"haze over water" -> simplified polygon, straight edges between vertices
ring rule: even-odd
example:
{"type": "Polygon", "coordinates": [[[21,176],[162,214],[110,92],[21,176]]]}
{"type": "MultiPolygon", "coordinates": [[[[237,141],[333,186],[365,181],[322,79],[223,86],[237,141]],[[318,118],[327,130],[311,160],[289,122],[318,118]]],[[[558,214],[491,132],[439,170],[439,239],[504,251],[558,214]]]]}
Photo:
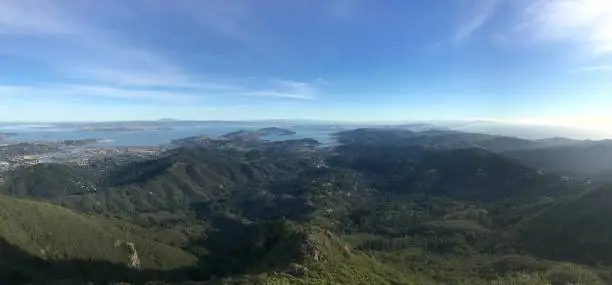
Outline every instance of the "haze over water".
{"type": "MultiPolygon", "coordinates": [[[[10,139],[17,142],[51,141],[64,140],[71,140],[92,139],[96,138],[107,140],[102,144],[97,144],[97,146],[107,146],[111,147],[122,146],[156,146],[168,143],[173,140],[196,136],[208,136],[212,138],[218,138],[223,135],[231,132],[243,130],[256,130],[262,126],[229,124],[215,124],[217,125],[193,126],[174,126],[170,129],[156,130],[114,131],[86,131],[75,128],[55,127],[51,125],[14,125],[0,126],[0,132],[13,133],[10,139]]],[[[335,129],[315,127],[294,126],[289,128],[297,133],[293,135],[279,136],[271,136],[264,138],[268,140],[287,140],[294,139],[313,138],[323,143],[327,142],[331,139],[330,134],[336,131],[335,129]]]]}

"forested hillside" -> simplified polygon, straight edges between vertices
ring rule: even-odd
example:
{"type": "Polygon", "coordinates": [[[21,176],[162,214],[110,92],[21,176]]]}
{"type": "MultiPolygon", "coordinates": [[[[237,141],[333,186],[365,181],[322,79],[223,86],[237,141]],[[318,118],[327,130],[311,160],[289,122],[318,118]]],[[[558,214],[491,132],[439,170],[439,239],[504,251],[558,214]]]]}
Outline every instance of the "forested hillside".
{"type": "Polygon", "coordinates": [[[243,137],[218,140],[198,137],[173,142],[178,148],[169,150],[159,158],[115,167],[101,173],[87,168],[48,164],[21,168],[9,173],[0,189],[0,253],[16,262],[0,261],[1,283],[39,282],[56,280],[109,282],[121,280],[134,283],[156,282],[174,284],[284,284],[609,284],[612,242],[606,230],[611,188],[579,179],[570,179],[552,171],[541,171],[498,152],[545,147],[549,142],[442,131],[413,132],[387,129],[360,129],[337,134],[339,145],[322,145],[312,139],[269,142],[250,137],[246,142],[243,137]],[[129,242],[139,254],[140,266],[133,267],[129,242]]]}
{"type": "Polygon", "coordinates": [[[611,182],[612,166],[609,161],[612,161],[612,143],[609,141],[588,141],[568,146],[553,147],[534,150],[529,150],[511,151],[504,154],[519,160],[532,167],[563,174],[563,175],[586,177],[598,181],[611,182]]]}

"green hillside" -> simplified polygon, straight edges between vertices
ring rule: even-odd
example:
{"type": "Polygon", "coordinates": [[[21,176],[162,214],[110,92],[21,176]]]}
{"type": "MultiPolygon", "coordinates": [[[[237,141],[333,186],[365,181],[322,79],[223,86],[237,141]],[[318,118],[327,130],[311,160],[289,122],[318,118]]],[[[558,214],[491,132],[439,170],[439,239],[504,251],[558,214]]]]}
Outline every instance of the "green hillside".
{"type": "Polygon", "coordinates": [[[132,226],[115,221],[79,214],[67,209],[55,205],[0,196],[0,238],[30,254],[47,260],[84,260],[107,261],[119,264],[127,264],[129,252],[124,248],[114,246],[118,239],[134,243],[140,259],[142,268],[153,269],[168,269],[189,266],[195,262],[195,257],[181,249],[158,242],[141,232],[134,234],[137,230],[132,226]]]}
{"type": "Polygon", "coordinates": [[[482,149],[475,149],[471,148],[450,150],[441,150],[416,146],[386,146],[388,147],[361,145],[342,145],[336,149],[337,155],[331,158],[330,162],[334,165],[354,169],[367,175],[378,189],[398,193],[429,193],[435,195],[459,198],[490,201],[511,198],[542,196],[557,196],[567,194],[581,188],[562,180],[559,175],[543,173],[523,165],[516,161],[482,149]]]}
{"type": "MultiPolygon", "coordinates": [[[[457,139],[455,146],[464,144],[465,140],[498,141],[496,137],[440,132],[432,132],[415,146],[412,133],[392,133],[391,145],[387,143],[389,131],[360,131],[352,132],[349,142],[333,147],[320,146],[312,140],[273,142],[257,141],[235,144],[228,140],[186,139],[183,147],[167,151],[159,158],[112,167],[103,173],[85,168],[48,164],[18,169],[5,174],[6,182],[0,189],[6,196],[0,197],[0,253],[19,262],[0,262],[8,275],[0,275],[0,280],[23,280],[39,266],[44,269],[39,277],[57,280],[83,272],[76,281],[129,281],[139,284],[154,280],[174,284],[274,284],[586,284],[603,284],[611,280],[609,247],[611,243],[604,225],[609,218],[607,205],[609,190],[587,192],[593,185],[533,169],[518,161],[470,144],[459,147],[440,147],[457,139]],[[128,267],[130,249],[115,247],[117,241],[134,244],[143,267],[139,271],[128,267]]],[[[504,148],[513,148],[512,141],[502,137],[504,148]]],[[[522,140],[515,147],[527,147],[522,140]]]]}
{"type": "Polygon", "coordinates": [[[579,196],[566,199],[543,211],[522,224],[518,230],[518,242],[523,248],[540,256],[553,259],[573,261],[594,265],[600,264],[607,265],[612,265],[612,230],[608,225],[612,217],[612,188],[606,187],[579,196]]]}
{"type": "Polygon", "coordinates": [[[50,199],[72,195],[79,195],[87,193],[95,192],[98,188],[96,184],[97,180],[94,174],[87,169],[79,167],[73,166],[54,164],[40,164],[32,166],[20,168],[13,172],[5,178],[5,186],[2,190],[3,193],[15,196],[34,197],[50,199]]]}

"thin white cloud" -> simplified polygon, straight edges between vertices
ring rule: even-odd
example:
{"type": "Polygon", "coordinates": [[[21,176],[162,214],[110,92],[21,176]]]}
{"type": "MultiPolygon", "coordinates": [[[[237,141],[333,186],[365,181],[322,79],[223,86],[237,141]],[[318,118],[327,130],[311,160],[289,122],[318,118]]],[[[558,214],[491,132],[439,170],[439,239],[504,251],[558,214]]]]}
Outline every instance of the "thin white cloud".
{"type": "Polygon", "coordinates": [[[319,92],[318,86],[323,79],[318,78],[312,83],[304,82],[293,80],[281,80],[277,79],[271,81],[272,84],[269,90],[259,90],[254,92],[250,92],[244,93],[250,96],[271,97],[291,98],[296,99],[305,99],[309,100],[316,99],[319,92]]]}
{"type": "Polygon", "coordinates": [[[607,71],[612,71],[612,65],[597,65],[593,66],[588,66],[577,68],[573,70],[570,71],[573,73],[594,72],[607,71]]]}
{"type": "Polygon", "coordinates": [[[26,102],[31,101],[46,100],[65,101],[76,101],[89,100],[97,98],[107,98],[137,100],[145,100],[149,102],[167,103],[180,101],[185,102],[192,102],[203,98],[203,95],[199,94],[180,92],[141,90],[124,89],[90,85],[71,85],[31,86],[9,85],[0,85],[0,99],[11,100],[18,100],[26,102]]]}
{"type": "Polygon", "coordinates": [[[177,104],[189,104],[201,102],[207,98],[223,96],[230,100],[229,96],[238,96],[276,98],[307,100],[316,99],[318,89],[313,85],[306,83],[295,81],[274,80],[275,83],[264,89],[257,89],[238,86],[230,89],[229,85],[209,86],[207,93],[203,93],[201,88],[182,91],[166,91],[147,89],[112,87],[102,85],[64,84],[31,86],[17,85],[0,85],[0,100],[7,100],[27,102],[43,100],[49,100],[57,102],[73,102],[77,101],[90,102],[98,98],[117,99],[126,102],[144,102],[162,104],[170,103],[177,104]]]}
{"type": "Polygon", "coordinates": [[[288,91],[294,93],[305,94],[309,94],[314,95],[315,92],[316,94],[316,88],[314,84],[292,80],[276,80],[276,85],[282,90],[288,91]]]}
{"type": "MultiPolygon", "coordinates": [[[[188,72],[169,58],[145,45],[141,45],[125,31],[110,29],[108,25],[121,10],[107,2],[72,0],[42,1],[33,0],[0,0],[0,54],[27,58],[53,69],[55,81],[47,82],[39,86],[0,86],[0,98],[11,98],[17,100],[44,98],[54,98],[68,101],[94,97],[130,100],[150,100],[154,102],[172,102],[178,100],[198,100],[201,94],[220,97],[227,96],[247,96],[298,99],[314,99],[317,94],[316,84],[307,84],[296,81],[264,80],[254,85],[248,79],[212,77],[188,72]],[[95,3],[109,9],[101,13],[97,12],[88,18],[84,12],[94,13],[90,7],[95,3]],[[15,42],[15,35],[28,40],[15,42]],[[182,90],[176,92],[162,91],[158,89],[169,90],[182,90]]],[[[175,4],[180,9],[187,9],[193,12],[203,26],[215,33],[242,41],[256,41],[257,34],[253,32],[253,6],[247,2],[205,1],[186,1],[175,4]]],[[[160,12],[176,8],[175,5],[153,4],[140,7],[144,9],[161,9],[160,12]]],[[[126,6],[125,12],[135,8],[126,6]]]]}
{"type": "Polygon", "coordinates": [[[520,13],[515,32],[524,39],[557,43],[572,43],[586,46],[595,54],[603,54],[612,52],[612,0],[527,0],[514,2],[520,13]]]}
{"type": "Polygon", "coordinates": [[[72,21],[71,16],[62,13],[54,1],[16,0],[3,0],[1,4],[0,13],[0,35],[14,34],[29,35],[62,35],[77,34],[83,32],[82,26],[77,25],[72,21]]]}
{"type": "Polygon", "coordinates": [[[133,70],[127,69],[123,70],[111,69],[81,69],[75,70],[73,78],[80,79],[88,79],[95,78],[96,81],[121,87],[149,88],[164,87],[169,87],[207,91],[237,91],[245,89],[240,82],[236,82],[231,80],[220,78],[215,79],[209,78],[198,79],[193,76],[188,76],[180,72],[164,71],[152,72],[140,69],[133,70]]]}
{"type": "MultiPolygon", "coordinates": [[[[131,41],[129,36],[123,35],[118,31],[109,29],[83,17],[82,8],[86,1],[59,0],[55,1],[15,0],[4,0],[0,9],[0,44],[6,41],[0,49],[0,53],[30,58],[53,67],[57,70],[57,75],[88,80],[105,84],[124,86],[128,85],[153,87],[157,86],[182,87],[194,84],[188,75],[166,58],[146,48],[136,46],[131,41]],[[36,49],[13,42],[14,38],[3,38],[3,35],[17,35],[35,40],[46,47],[36,49]]],[[[113,20],[108,15],[105,20],[113,20]]]]}
{"type": "Polygon", "coordinates": [[[271,90],[264,90],[260,91],[257,91],[241,93],[241,95],[245,96],[266,97],[279,98],[300,99],[310,100],[315,99],[315,97],[311,95],[306,94],[292,93],[288,93],[271,90]]]}
{"type": "Polygon", "coordinates": [[[454,42],[459,44],[467,40],[478,30],[492,18],[501,2],[501,0],[465,0],[464,4],[467,11],[463,17],[462,22],[457,29],[454,36],[454,42]]]}
{"type": "Polygon", "coordinates": [[[165,102],[188,101],[192,101],[203,98],[204,94],[199,94],[180,92],[159,91],[112,88],[103,86],[75,85],[61,87],[58,91],[66,95],[81,96],[94,96],[114,98],[125,99],[140,99],[153,100],[165,102]]]}
{"type": "Polygon", "coordinates": [[[166,86],[175,87],[195,87],[199,86],[188,77],[180,73],[164,72],[150,72],[142,70],[119,70],[106,68],[96,69],[85,68],[75,71],[74,77],[82,79],[94,79],[97,81],[124,86],[149,87],[162,87],[166,86]]]}

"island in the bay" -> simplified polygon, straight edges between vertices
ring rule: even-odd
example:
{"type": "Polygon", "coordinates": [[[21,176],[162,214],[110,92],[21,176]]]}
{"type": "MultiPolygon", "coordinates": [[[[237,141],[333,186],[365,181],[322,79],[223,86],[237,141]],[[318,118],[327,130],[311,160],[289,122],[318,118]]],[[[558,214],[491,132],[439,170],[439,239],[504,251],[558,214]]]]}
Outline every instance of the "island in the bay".
{"type": "Polygon", "coordinates": [[[257,140],[269,136],[287,136],[296,134],[296,132],[289,129],[280,128],[276,127],[268,127],[255,130],[242,130],[228,133],[221,137],[228,139],[241,140],[257,140]]]}

